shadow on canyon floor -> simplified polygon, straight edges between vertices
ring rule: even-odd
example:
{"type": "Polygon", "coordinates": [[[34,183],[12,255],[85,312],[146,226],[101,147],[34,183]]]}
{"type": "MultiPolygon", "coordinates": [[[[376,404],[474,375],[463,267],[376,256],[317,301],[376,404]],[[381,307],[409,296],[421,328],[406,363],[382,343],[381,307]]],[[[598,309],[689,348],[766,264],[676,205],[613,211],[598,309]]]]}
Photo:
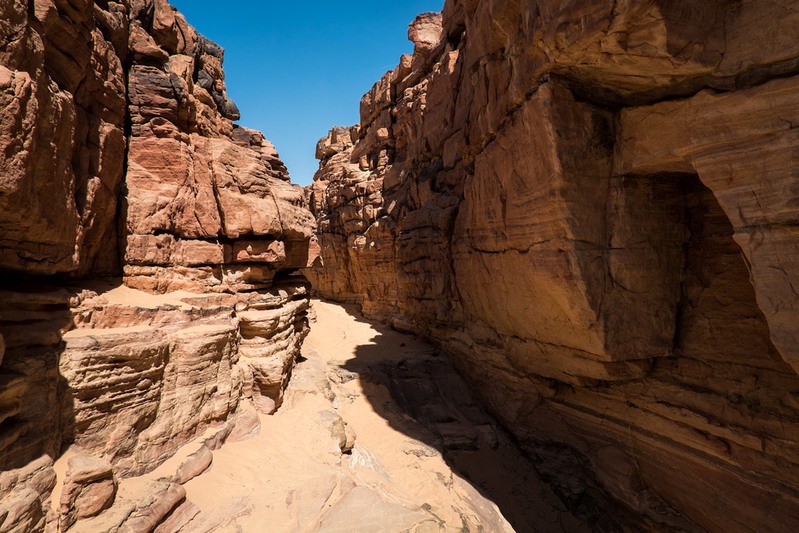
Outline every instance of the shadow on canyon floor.
{"type": "Polygon", "coordinates": [[[453,471],[499,507],[505,517],[518,532],[558,532],[588,531],[587,527],[572,516],[554,493],[539,477],[532,464],[510,437],[478,404],[468,387],[448,360],[433,347],[409,335],[400,333],[384,325],[364,318],[353,305],[343,305],[347,312],[358,321],[367,324],[379,333],[371,341],[358,347],[354,358],[343,366],[344,370],[356,373],[361,377],[363,390],[376,412],[395,429],[412,438],[438,450],[453,471]],[[382,388],[387,388],[393,401],[385,401],[386,395],[380,393],[382,388]]]}

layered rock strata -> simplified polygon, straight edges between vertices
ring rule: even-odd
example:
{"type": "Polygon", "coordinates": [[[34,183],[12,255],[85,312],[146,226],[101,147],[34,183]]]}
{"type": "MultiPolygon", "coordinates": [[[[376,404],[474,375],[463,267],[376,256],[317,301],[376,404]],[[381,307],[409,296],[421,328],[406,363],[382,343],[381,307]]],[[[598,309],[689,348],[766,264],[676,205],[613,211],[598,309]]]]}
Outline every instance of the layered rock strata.
{"type": "Polygon", "coordinates": [[[602,530],[787,531],[799,528],[799,423],[797,345],[797,189],[795,117],[799,95],[798,5],[780,1],[649,2],[502,2],[447,0],[442,14],[422,14],[409,28],[416,49],[362,97],[360,125],[334,129],[316,147],[321,166],[307,192],[318,221],[323,264],[306,272],[316,290],[324,297],[360,303],[365,313],[433,340],[449,354],[487,405],[515,435],[564,499],[602,530]]]}
{"type": "Polygon", "coordinates": [[[81,530],[83,521],[103,512],[120,518],[115,527],[152,531],[185,497],[186,473],[159,487],[131,493],[123,479],[154,470],[185,444],[212,431],[211,447],[253,425],[252,404],[269,413],[281,403],[283,389],[307,330],[308,288],[304,278],[293,274],[312,260],[314,224],[301,188],[292,185],[276,151],[261,133],[234,125],[240,113],[226,95],[222,48],[197,33],[165,0],[88,1],[84,0],[1,0],[0,9],[0,227],[0,531],[81,530]]]}

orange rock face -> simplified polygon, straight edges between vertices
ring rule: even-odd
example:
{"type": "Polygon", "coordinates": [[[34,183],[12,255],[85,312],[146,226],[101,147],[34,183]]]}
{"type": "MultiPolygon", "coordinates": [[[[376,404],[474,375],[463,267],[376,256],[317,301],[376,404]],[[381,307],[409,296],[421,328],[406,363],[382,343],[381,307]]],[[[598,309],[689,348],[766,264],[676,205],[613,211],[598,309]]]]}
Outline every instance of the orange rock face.
{"type": "Polygon", "coordinates": [[[146,501],[125,495],[115,500],[118,480],[154,470],[191,439],[212,432],[205,446],[217,447],[231,435],[252,433],[259,423],[251,404],[269,413],[281,403],[284,386],[307,331],[308,284],[293,272],[314,262],[315,224],[300,187],[292,185],[274,147],[261,133],[233,125],[240,112],[226,96],[221,47],[199,35],[166,0],[123,0],[118,2],[0,0],[0,527],[0,531],[64,530],[107,509],[122,527],[151,531],[186,495],[179,485],[165,483],[149,492],[146,501]],[[57,482],[53,464],[68,449],[80,457],[57,482]]]}
{"type": "Polygon", "coordinates": [[[588,1],[489,2],[447,0],[442,15],[421,15],[409,28],[416,49],[362,97],[360,125],[335,129],[316,147],[321,167],[307,193],[318,223],[321,263],[305,272],[324,297],[360,303],[365,313],[432,339],[447,351],[487,404],[522,443],[565,500],[602,530],[783,531],[798,529],[799,459],[799,375],[798,216],[795,124],[799,86],[798,7],[791,2],[612,2],[588,1]]]}

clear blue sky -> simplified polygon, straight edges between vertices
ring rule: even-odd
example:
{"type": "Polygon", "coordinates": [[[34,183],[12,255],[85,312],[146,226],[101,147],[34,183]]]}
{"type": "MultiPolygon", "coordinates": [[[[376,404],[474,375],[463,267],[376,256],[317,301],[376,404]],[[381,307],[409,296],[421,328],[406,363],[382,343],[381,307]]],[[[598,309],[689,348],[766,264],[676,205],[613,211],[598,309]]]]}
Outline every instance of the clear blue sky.
{"type": "Polygon", "coordinates": [[[247,0],[220,2],[216,0],[170,0],[200,32],[225,48],[225,68],[228,93],[240,108],[242,117],[238,124],[263,131],[276,146],[290,173],[293,182],[305,185],[311,182],[318,163],[314,158],[316,142],[334,125],[351,125],[358,122],[360,97],[386,72],[395,68],[401,54],[412,52],[412,45],[407,39],[407,26],[418,13],[441,10],[444,0],[341,0],[337,1],[247,0]]]}

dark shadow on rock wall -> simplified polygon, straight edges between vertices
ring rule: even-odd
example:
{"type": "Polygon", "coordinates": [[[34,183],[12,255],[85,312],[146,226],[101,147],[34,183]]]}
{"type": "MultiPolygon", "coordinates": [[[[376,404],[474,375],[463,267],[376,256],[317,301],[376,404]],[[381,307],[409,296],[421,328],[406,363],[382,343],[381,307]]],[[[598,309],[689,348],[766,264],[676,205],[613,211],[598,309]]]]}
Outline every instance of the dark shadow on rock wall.
{"type": "Polygon", "coordinates": [[[44,282],[0,272],[0,330],[5,342],[5,352],[0,359],[0,472],[23,467],[43,455],[57,459],[72,438],[70,432],[74,425],[74,404],[66,382],[59,372],[59,361],[64,349],[63,333],[71,328],[72,316],[69,309],[70,293],[51,280],[44,282]]]}
{"type": "MultiPolygon", "coordinates": [[[[467,386],[448,360],[431,346],[416,339],[364,318],[353,305],[343,306],[356,320],[367,323],[378,332],[371,344],[358,346],[355,360],[349,361],[343,368],[360,376],[364,392],[378,414],[391,424],[393,428],[439,452],[453,471],[468,482],[485,497],[495,503],[517,532],[557,532],[588,531],[586,527],[568,513],[565,506],[539,477],[531,463],[514,442],[478,404],[467,386]],[[391,400],[386,402],[383,387],[390,392],[391,400]]],[[[425,453],[423,447],[405,453],[425,453]]]]}

